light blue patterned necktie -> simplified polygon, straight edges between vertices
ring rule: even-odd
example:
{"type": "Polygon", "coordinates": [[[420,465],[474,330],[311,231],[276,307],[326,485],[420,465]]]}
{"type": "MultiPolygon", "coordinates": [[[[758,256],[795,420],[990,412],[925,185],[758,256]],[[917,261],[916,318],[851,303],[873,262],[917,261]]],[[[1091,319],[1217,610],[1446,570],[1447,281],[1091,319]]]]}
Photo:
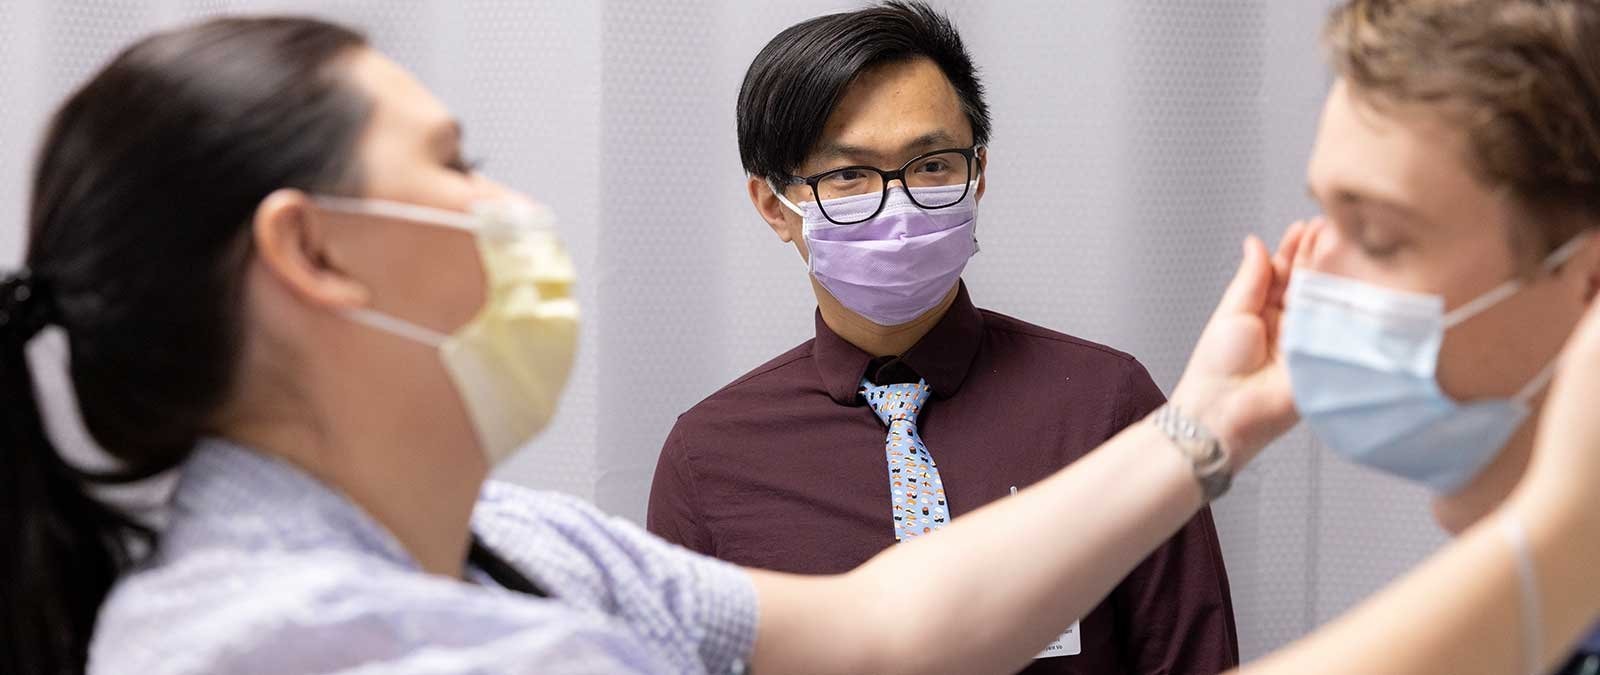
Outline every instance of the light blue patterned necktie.
{"type": "Polygon", "coordinates": [[[931,455],[917,431],[916,418],[932,393],[926,383],[876,385],[863,378],[862,393],[877,416],[889,427],[885,447],[888,466],[893,520],[896,542],[903,542],[942,528],[950,519],[943,483],[931,455]]]}

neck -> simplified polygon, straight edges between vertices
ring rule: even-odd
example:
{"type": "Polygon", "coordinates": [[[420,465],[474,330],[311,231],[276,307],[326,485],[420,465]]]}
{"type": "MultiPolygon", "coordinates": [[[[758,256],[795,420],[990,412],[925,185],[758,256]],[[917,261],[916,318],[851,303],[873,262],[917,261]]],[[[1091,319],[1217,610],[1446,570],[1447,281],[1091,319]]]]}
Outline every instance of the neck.
{"type": "MultiPolygon", "coordinates": [[[[223,423],[222,434],[235,441],[293,463],[327,485],[337,489],[390,532],[425,572],[461,579],[470,541],[469,521],[488,468],[471,443],[461,443],[458,429],[440,413],[429,413],[426,405],[396,405],[409,399],[403,396],[387,397],[374,392],[404,392],[417,384],[391,381],[377,367],[365,369],[368,377],[354,377],[349,363],[342,368],[328,363],[319,372],[336,374],[345,381],[313,376],[303,378],[294,397],[279,396],[276,402],[244,396],[234,410],[252,409],[253,415],[233,415],[223,423]]],[[[252,388],[247,381],[240,387],[247,392],[252,388]]]]}
{"type": "Polygon", "coordinates": [[[1522,478],[1530,461],[1540,416],[1541,400],[1533,403],[1534,411],[1484,470],[1457,493],[1434,497],[1432,506],[1436,522],[1453,536],[1459,534],[1496,509],[1508,498],[1522,478]]]}
{"type": "Polygon", "coordinates": [[[941,320],[951,307],[959,291],[959,281],[935,307],[910,322],[896,326],[881,326],[844,307],[813,277],[811,280],[824,323],[836,334],[858,348],[874,357],[901,355],[923,338],[941,320]]]}

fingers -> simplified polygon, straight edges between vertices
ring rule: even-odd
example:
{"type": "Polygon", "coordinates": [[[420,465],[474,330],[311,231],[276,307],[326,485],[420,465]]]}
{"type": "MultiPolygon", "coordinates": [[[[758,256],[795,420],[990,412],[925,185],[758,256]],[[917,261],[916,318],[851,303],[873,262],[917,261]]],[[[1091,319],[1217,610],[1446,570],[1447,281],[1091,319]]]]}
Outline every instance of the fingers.
{"type": "Polygon", "coordinates": [[[1272,260],[1274,279],[1268,295],[1267,306],[1279,304],[1285,290],[1297,257],[1304,246],[1307,234],[1315,220],[1311,221],[1299,221],[1291,225],[1285,234],[1272,260]]]}
{"type": "Polygon", "coordinates": [[[1571,506],[1578,512],[1590,514],[1596,512],[1594,483],[1600,476],[1600,426],[1593,412],[1595,400],[1600,399],[1600,387],[1596,386],[1600,372],[1600,303],[1590,308],[1564,349],[1561,362],[1542,409],[1536,445],[1527,474],[1517,488],[1527,499],[1564,508],[1571,506]]]}
{"type": "Polygon", "coordinates": [[[1293,264],[1308,228],[1313,221],[1297,221],[1291,225],[1285,233],[1273,258],[1273,265],[1278,276],[1287,276],[1289,270],[1293,264]]]}
{"type": "Polygon", "coordinates": [[[1314,268],[1319,240],[1329,226],[1325,218],[1317,217],[1308,223],[1302,235],[1295,252],[1292,267],[1297,268],[1314,268]]]}
{"type": "Polygon", "coordinates": [[[1234,278],[1230,283],[1217,307],[1217,314],[1238,313],[1255,314],[1261,310],[1271,286],[1274,276],[1266,247],[1257,237],[1251,236],[1245,240],[1243,247],[1244,257],[1234,278]]]}
{"type": "Polygon", "coordinates": [[[1261,315],[1266,327],[1269,350],[1275,351],[1279,320],[1282,314],[1283,301],[1295,263],[1301,252],[1306,247],[1307,235],[1321,219],[1316,219],[1294,222],[1286,231],[1272,260],[1273,280],[1263,304],[1261,315]]]}

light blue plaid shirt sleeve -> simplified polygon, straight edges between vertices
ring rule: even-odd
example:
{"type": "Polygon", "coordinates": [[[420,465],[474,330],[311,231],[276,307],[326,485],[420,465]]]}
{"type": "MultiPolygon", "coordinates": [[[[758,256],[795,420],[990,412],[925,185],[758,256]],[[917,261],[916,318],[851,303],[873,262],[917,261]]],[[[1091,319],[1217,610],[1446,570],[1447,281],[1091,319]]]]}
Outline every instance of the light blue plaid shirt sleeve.
{"type": "Polygon", "coordinates": [[[544,589],[563,600],[618,617],[646,640],[695,645],[697,658],[711,672],[739,672],[752,649],[757,620],[755,588],[748,574],[742,569],[665,542],[628,521],[603,514],[589,504],[571,497],[541,493],[505,483],[489,483],[474,515],[473,528],[487,546],[527,574],[544,589]]]}
{"type": "Polygon", "coordinates": [[[757,603],[752,582],[743,570],[672,547],[577,500],[506,485],[487,485],[472,522],[480,540],[551,594],[547,600],[496,587],[474,569],[475,584],[424,574],[384,529],[338,493],[285,464],[231,444],[207,442],[185,468],[159,550],[146,565],[120,579],[101,611],[90,653],[90,673],[400,673],[738,673],[753,646],[757,603]]]}

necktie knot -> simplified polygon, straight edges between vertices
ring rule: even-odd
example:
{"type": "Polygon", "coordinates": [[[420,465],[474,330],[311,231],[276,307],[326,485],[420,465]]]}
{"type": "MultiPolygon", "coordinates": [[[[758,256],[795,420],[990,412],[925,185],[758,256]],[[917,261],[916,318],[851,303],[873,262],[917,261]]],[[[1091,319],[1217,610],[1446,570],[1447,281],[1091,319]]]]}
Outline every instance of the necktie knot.
{"type": "Polygon", "coordinates": [[[862,394],[877,416],[887,425],[892,427],[895,422],[903,421],[915,427],[921,409],[926,403],[932,392],[926,382],[882,385],[875,385],[864,379],[862,383],[862,394]]]}

